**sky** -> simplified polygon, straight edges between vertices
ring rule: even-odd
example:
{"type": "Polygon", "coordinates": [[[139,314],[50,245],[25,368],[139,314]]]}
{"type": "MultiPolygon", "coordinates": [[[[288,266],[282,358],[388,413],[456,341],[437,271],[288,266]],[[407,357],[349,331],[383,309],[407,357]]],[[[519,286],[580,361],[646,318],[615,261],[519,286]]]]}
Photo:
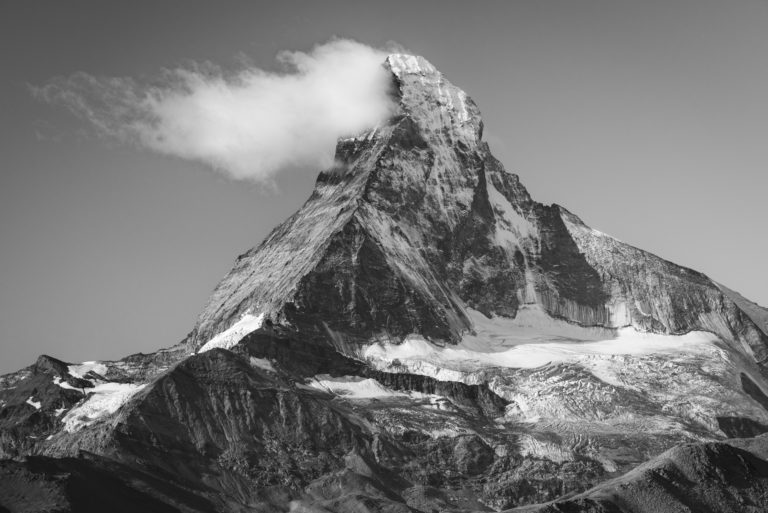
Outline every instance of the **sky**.
{"type": "Polygon", "coordinates": [[[286,50],[311,55],[312,49],[338,37],[379,49],[398,46],[425,57],[480,105],[491,149],[509,171],[517,173],[537,201],[564,205],[595,228],[675,262],[701,271],[759,303],[768,306],[768,275],[764,272],[768,181],[768,1],[605,0],[304,2],[88,1],[49,2],[0,0],[0,372],[6,373],[30,364],[42,353],[73,362],[115,358],[177,344],[190,331],[209,294],[237,256],[253,246],[308,198],[319,168],[306,159],[280,163],[264,182],[238,180],[213,158],[170,152],[98,133],[62,105],[41,100],[34,89],[77,74],[152,83],[169,70],[192,69],[205,63],[227,70],[258,69],[272,73],[285,69],[275,57],[286,50]]]}

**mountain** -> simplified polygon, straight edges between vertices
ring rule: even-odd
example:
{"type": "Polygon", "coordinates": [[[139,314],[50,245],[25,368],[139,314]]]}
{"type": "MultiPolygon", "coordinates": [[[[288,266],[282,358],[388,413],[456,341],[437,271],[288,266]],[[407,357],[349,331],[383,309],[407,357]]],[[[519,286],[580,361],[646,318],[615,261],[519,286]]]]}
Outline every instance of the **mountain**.
{"type": "Polygon", "coordinates": [[[733,511],[740,497],[746,511],[766,511],[764,436],[768,429],[768,311],[698,272],[676,265],[592,229],[564,207],[534,202],[517,176],[506,171],[482,139],[483,124],[476,104],[422,57],[396,54],[386,58],[397,112],[383,124],[337,143],[335,165],[319,174],[313,194],[303,207],[238,260],[213,293],[189,336],[174,347],[113,362],[69,363],[44,355],[32,366],[0,378],[0,503],[9,511],[373,511],[487,511],[523,507],[544,511],[682,511],[699,506],[685,498],[702,490],[692,476],[707,475],[707,511],[733,511]],[[646,489],[673,490],[682,491],[652,510],[642,508],[646,489]]]}
{"type": "Polygon", "coordinates": [[[681,445],[669,450],[622,476],[601,484],[586,492],[564,500],[557,500],[545,505],[528,506],[512,509],[508,513],[560,513],[570,511],[600,513],[629,513],[667,511],[703,511],[764,512],[768,506],[768,437],[762,436],[749,439],[733,439],[728,441],[681,445]]]}

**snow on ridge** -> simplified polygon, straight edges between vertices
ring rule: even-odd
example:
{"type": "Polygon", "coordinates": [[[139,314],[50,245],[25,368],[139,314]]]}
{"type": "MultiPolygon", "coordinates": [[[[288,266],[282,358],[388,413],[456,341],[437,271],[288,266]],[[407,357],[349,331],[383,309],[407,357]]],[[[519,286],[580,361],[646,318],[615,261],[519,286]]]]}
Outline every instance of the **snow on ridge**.
{"type": "Polygon", "coordinates": [[[78,378],[85,379],[86,374],[91,371],[102,376],[104,376],[108,371],[107,366],[97,361],[87,361],[77,365],[72,365],[68,366],[68,371],[70,375],[78,378]]]}
{"type": "Polygon", "coordinates": [[[256,316],[250,313],[246,313],[234,324],[229,328],[213,337],[200,348],[198,353],[202,353],[215,348],[229,349],[236,345],[240,340],[250,333],[260,328],[264,322],[265,316],[263,312],[256,316]]]}
{"type": "Polygon", "coordinates": [[[317,375],[309,382],[307,386],[347,398],[356,399],[361,399],[385,397],[407,397],[407,394],[392,390],[382,385],[374,379],[351,376],[337,377],[332,377],[329,375],[317,375]]]}
{"type": "Polygon", "coordinates": [[[33,400],[33,396],[30,396],[26,401],[26,403],[32,406],[37,410],[41,409],[41,401],[35,401],[33,400]]]}
{"type": "Polygon", "coordinates": [[[146,386],[146,384],[137,384],[108,382],[99,384],[90,390],[84,402],[72,408],[62,419],[65,431],[71,433],[79,430],[115,412],[132,397],[146,386]]]}
{"type": "Polygon", "coordinates": [[[83,391],[79,388],[75,387],[66,382],[61,380],[61,377],[57,376],[56,375],[53,379],[53,383],[58,386],[64,389],[68,389],[73,390],[80,392],[82,392],[83,391]]]}

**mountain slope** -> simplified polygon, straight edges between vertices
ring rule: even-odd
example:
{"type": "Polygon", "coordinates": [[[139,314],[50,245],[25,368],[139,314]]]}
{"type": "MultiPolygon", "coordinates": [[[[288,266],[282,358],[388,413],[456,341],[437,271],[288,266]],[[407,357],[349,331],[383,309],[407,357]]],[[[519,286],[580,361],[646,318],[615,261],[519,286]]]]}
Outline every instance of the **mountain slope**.
{"type": "Polygon", "coordinates": [[[731,440],[725,443],[689,444],[673,448],[621,477],[601,484],[591,490],[566,500],[559,500],[547,505],[516,508],[508,512],[529,513],[651,513],[662,511],[735,511],[747,513],[760,513],[768,510],[768,438],[764,435],[753,439],[731,440]]]}
{"type": "MultiPolygon", "coordinates": [[[[0,471],[30,486],[0,489],[0,504],[13,511],[52,504],[64,511],[87,510],[88,490],[103,483],[86,477],[106,472],[104,508],[126,496],[158,511],[467,511],[509,508],[581,493],[626,473],[674,446],[758,435],[768,430],[768,340],[765,310],[697,272],[676,265],[592,229],[563,207],[534,202],[516,175],[506,172],[482,139],[483,124],[476,104],[423,58],[398,54],[386,58],[398,111],[378,127],[338,142],[335,167],[321,172],[308,203],[240,258],[214,291],[189,337],[175,347],[118,361],[72,364],[44,356],[29,368],[0,378],[0,452],[8,461],[0,471]]],[[[728,463],[713,455],[710,467],[728,463]]]]}
{"type": "Polygon", "coordinates": [[[196,348],[237,322],[245,313],[262,314],[276,322],[288,322],[356,346],[371,341],[371,334],[396,340],[414,332],[436,341],[455,342],[472,329],[466,307],[513,319],[520,305],[539,304],[549,315],[582,325],[615,328],[632,325],[643,331],[678,334],[696,330],[710,331],[760,362],[768,356],[766,332],[707,276],[675,265],[589,228],[574,215],[559,206],[545,206],[533,201],[516,176],[506,172],[482,140],[482,123],[478,109],[465,93],[451,84],[424,59],[395,54],[387,59],[401,113],[386,124],[358,137],[339,141],[336,168],[321,173],[314,193],[304,207],[276,230],[260,245],[239,258],[234,268],[216,289],[198,321],[191,342],[196,348]]]}

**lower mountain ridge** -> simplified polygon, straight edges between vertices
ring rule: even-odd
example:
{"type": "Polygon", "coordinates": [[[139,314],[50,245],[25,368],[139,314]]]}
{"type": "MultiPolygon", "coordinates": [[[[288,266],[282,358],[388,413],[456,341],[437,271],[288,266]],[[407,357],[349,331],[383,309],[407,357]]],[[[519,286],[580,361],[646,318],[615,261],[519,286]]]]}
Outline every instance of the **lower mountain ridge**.
{"type": "Polygon", "coordinates": [[[505,171],[482,139],[483,124],[475,103],[422,57],[397,54],[387,57],[397,111],[377,128],[337,142],[335,167],[321,172],[308,203],[240,258],[214,291],[189,336],[174,347],[117,360],[68,363],[48,355],[0,380],[0,511],[27,512],[145,511],[150,512],[495,512],[768,512],[768,368],[768,311],[701,273],[673,264],[593,229],[564,207],[534,202],[516,175],[505,171]]]}

